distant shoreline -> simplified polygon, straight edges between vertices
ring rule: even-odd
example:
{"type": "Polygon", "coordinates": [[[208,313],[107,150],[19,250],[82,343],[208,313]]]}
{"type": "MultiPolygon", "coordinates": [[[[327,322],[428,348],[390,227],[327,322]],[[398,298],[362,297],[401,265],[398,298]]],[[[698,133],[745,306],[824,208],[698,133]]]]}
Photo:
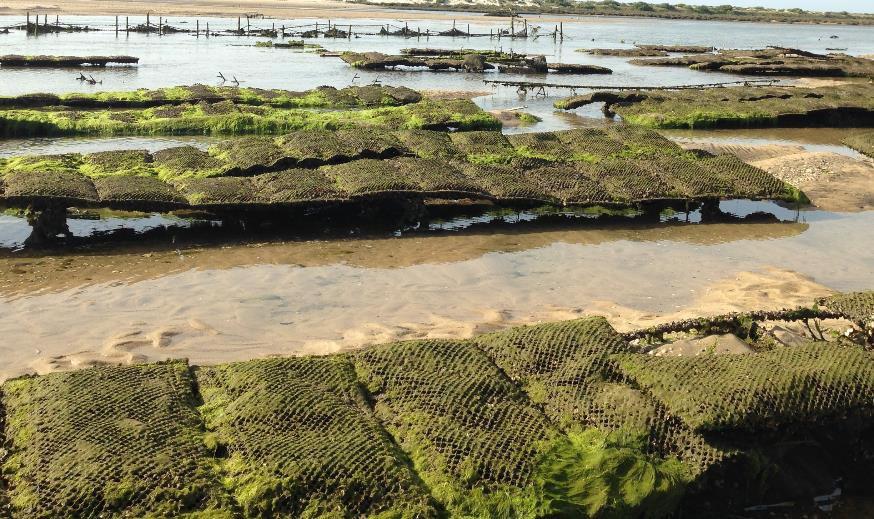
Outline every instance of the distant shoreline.
{"type": "MultiPolygon", "coordinates": [[[[136,0],[65,0],[60,3],[35,4],[32,0],[6,0],[0,7],[0,16],[33,14],[66,16],[91,15],[145,16],[148,12],[155,16],[181,16],[232,17],[254,15],[272,18],[313,18],[332,19],[391,18],[399,20],[421,19],[495,22],[509,19],[509,11],[499,12],[486,6],[447,5],[443,6],[430,3],[387,3],[362,0],[347,2],[336,0],[159,0],[152,1],[136,0]]],[[[874,26],[874,15],[860,14],[845,18],[828,18],[822,13],[813,13],[760,17],[733,15],[695,15],[683,12],[637,11],[623,6],[623,10],[594,12],[546,7],[523,6],[515,12],[526,17],[536,17],[542,21],[561,21],[571,17],[594,18],[607,22],[611,19],[626,18],[764,23],[777,23],[834,26],[874,26]]]]}

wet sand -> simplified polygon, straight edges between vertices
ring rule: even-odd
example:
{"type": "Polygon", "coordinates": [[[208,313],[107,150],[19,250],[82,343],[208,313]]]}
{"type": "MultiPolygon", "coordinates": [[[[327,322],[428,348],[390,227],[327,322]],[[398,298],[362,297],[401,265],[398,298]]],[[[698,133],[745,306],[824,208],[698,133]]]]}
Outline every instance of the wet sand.
{"type": "Polygon", "coordinates": [[[751,144],[744,142],[726,142],[722,140],[681,140],[682,147],[702,149],[715,154],[728,153],[736,155],[742,160],[767,171],[805,192],[814,206],[822,210],[838,212],[854,212],[874,210],[874,160],[846,148],[829,151],[819,151],[817,146],[838,147],[830,142],[842,132],[833,137],[829,131],[825,137],[819,137],[826,143],[818,143],[811,149],[800,144],[751,144]]]}
{"type": "Polygon", "coordinates": [[[185,357],[200,365],[277,355],[328,353],[392,340],[463,337],[509,326],[596,314],[605,316],[621,331],[681,318],[734,311],[798,306],[837,289],[874,287],[870,244],[863,240],[828,242],[846,234],[847,220],[837,219],[814,223],[706,224],[625,229],[606,228],[521,232],[454,233],[422,237],[293,242],[157,251],[134,250],[62,256],[0,258],[0,333],[3,337],[0,379],[22,374],[80,368],[99,363],[126,363],[185,357]],[[809,250],[818,243],[826,249],[819,253],[809,250]],[[845,259],[836,265],[834,255],[845,259]]]}
{"type": "Polygon", "coordinates": [[[833,153],[823,152],[801,152],[772,158],[751,161],[752,165],[759,167],[803,190],[808,196],[816,207],[831,211],[845,212],[874,210],[874,160],[869,159],[859,160],[833,153]]]}

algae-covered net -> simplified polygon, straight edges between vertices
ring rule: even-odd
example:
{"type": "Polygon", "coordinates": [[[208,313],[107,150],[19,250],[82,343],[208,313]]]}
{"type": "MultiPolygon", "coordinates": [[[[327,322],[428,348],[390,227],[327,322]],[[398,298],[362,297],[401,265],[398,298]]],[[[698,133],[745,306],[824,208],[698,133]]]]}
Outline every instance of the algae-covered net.
{"type": "Polygon", "coordinates": [[[247,517],[279,516],[312,517],[341,512],[343,517],[373,516],[381,513],[407,517],[430,517],[436,515],[426,492],[367,406],[348,357],[334,356],[263,360],[199,369],[196,376],[205,402],[201,409],[215,444],[227,450],[229,456],[220,463],[223,478],[247,517]]]}
{"type": "Polygon", "coordinates": [[[709,431],[769,429],[783,424],[809,421],[813,422],[856,410],[871,411],[874,407],[874,354],[858,346],[816,342],[792,347],[781,347],[756,354],[706,355],[695,357],[661,357],[638,354],[619,355],[615,357],[623,374],[650,393],[670,411],[695,430],[709,431]]]}
{"type": "Polygon", "coordinates": [[[645,452],[661,457],[675,456],[687,463],[692,473],[700,473],[723,458],[727,453],[710,445],[669,413],[662,405],[628,383],[617,371],[612,355],[635,351],[603,318],[595,317],[563,322],[517,328],[480,336],[474,339],[512,379],[521,383],[532,402],[542,405],[547,417],[567,431],[595,427],[606,432],[618,431],[643,441],[645,452]]]}
{"type": "MultiPolygon", "coordinates": [[[[479,502],[493,496],[519,507],[512,515],[531,515],[526,506],[534,506],[531,483],[538,455],[557,433],[546,418],[500,370],[482,350],[467,342],[430,340],[399,343],[372,348],[354,356],[355,369],[374,399],[376,414],[404,450],[410,454],[417,470],[436,497],[453,512],[463,515],[479,502]]],[[[480,510],[475,515],[486,513],[480,510]]]]}
{"type": "Polygon", "coordinates": [[[801,192],[764,171],[728,155],[700,156],[684,151],[652,131],[619,127],[608,130],[586,129],[506,137],[499,132],[485,131],[446,133],[424,130],[349,129],[296,131],[278,137],[250,136],[220,142],[203,151],[188,145],[152,153],[136,150],[49,156],[25,156],[0,159],[0,174],[6,187],[1,196],[12,205],[23,205],[36,201],[129,208],[165,208],[179,205],[237,207],[278,204],[313,204],[370,197],[375,204],[386,196],[421,198],[427,196],[481,198],[497,201],[576,205],[611,204],[627,205],[660,200],[695,200],[719,198],[759,198],[802,202],[807,200],[801,192]],[[281,182],[281,189],[272,189],[272,182],[281,182]]]}
{"type": "Polygon", "coordinates": [[[840,294],[821,299],[819,303],[836,312],[839,312],[847,318],[863,325],[874,326],[874,291],[859,292],[840,294]]]}
{"type": "Polygon", "coordinates": [[[213,509],[220,503],[220,486],[211,469],[211,457],[204,444],[201,421],[196,411],[192,377],[185,362],[129,367],[105,367],[10,381],[3,385],[3,405],[7,414],[5,435],[9,453],[2,466],[10,484],[10,501],[17,516],[26,517],[168,516],[213,509]]]}

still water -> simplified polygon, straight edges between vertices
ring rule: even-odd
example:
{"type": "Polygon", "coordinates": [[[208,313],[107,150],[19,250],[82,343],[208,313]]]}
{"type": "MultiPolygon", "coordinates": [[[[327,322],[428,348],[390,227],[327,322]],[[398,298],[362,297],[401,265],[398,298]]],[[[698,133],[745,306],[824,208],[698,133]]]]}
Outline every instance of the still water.
{"type": "MultiPolygon", "coordinates": [[[[325,353],[382,341],[422,337],[458,337],[520,323],[599,313],[621,328],[643,326],[659,320],[711,313],[806,304],[830,291],[874,288],[874,212],[843,213],[803,211],[757,202],[723,202],[722,211],[736,216],[723,222],[700,223],[697,214],[664,214],[661,223],[620,216],[605,223],[580,214],[490,213],[432,221],[422,228],[368,234],[348,231],[345,236],[251,236],[243,240],[208,239],[223,230],[211,222],[165,215],[84,215],[69,222],[77,236],[110,235],[124,227],[142,232],[118,244],[100,239],[75,250],[40,253],[18,249],[29,231],[22,217],[0,214],[0,354],[4,358],[0,379],[28,372],[76,368],[104,362],[134,362],[184,356],[198,364],[282,354],[325,353]]],[[[477,92],[476,102],[487,109],[524,107],[545,121],[517,132],[605,124],[596,106],[570,114],[552,110],[553,97],[520,96],[513,88],[486,86],[481,80],[498,74],[354,71],[338,59],[294,50],[255,48],[255,38],[122,34],[107,31],[29,37],[19,30],[0,36],[0,54],[129,54],[142,58],[139,67],[91,70],[102,84],[90,87],[75,80],[76,70],[0,69],[0,95],[151,88],[194,83],[217,84],[216,75],[236,76],[244,86],[301,90],[327,84],[338,87],[377,81],[419,89],[477,92]]],[[[318,39],[327,50],[396,52],[406,47],[476,48],[543,54],[552,62],[601,64],[615,70],[612,76],[550,76],[548,80],[566,84],[665,85],[735,80],[741,77],[676,68],[637,67],[620,58],[587,56],[575,49],[630,46],[633,42],[751,48],[779,44],[817,52],[836,46],[858,55],[874,53],[874,28],[567,17],[564,43],[545,36],[536,39],[442,38],[407,39],[359,34],[349,40],[318,39]]],[[[839,143],[848,130],[734,132],[675,132],[670,135],[681,142],[706,141],[744,146],[776,144],[861,158],[839,143]]],[[[184,144],[207,147],[213,138],[105,138],[0,140],[0,156],[94,151],[129,148],[154,150],[184,144]]],[[[115,20],[108,17],[64,17],[60,21],[109,29],[115,20]]],[[[408,21],[411,28],[449,30],[451,21],[408,21]]],[[[254,27],[303,25],[315,20],[258,20],[254,27]]],[[[369,24],[371,32],[392,19],[334,21],[339,26],[369,24]]],[[[211,31],[236,28],[236,19],[209,19],[211,31]]],[[[470,24],[474,33],[507,27],[484,21],[470,24]]],[[[192,28],[195,19],[171,18],[166,24],[192,28]]],[[[538,80],[544,76],[499,75],[503,79],[538,80]]],[[[0,27],[24,21],[19,17],[0,17],[0,27]]],[[[553,26],[532,16],[531,25],[553,26]]]]}

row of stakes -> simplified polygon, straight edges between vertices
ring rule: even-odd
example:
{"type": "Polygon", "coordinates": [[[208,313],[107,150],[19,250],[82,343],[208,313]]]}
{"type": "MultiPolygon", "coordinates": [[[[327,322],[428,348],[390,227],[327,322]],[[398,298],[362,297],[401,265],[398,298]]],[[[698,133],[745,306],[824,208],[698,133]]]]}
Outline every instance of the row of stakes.
{"type": "MultiPolygon", "coordinates": [[[[31,23],[30,12],[26,12],[26,30],[28,34],[38,34],[41,30],[48,33],[51,26],[60,29],[61,25],[56,14],[54,26],[49,24],[48,15],[44,15],[44,21],[41,26],[38,13],[34,18],[34,23],[31,23]]],[[[522,19],[523,29],[518,34],[515,29],[515,17],[511,17],[510,30],[506,36],[513,38],[521,37],[526,39],[529,35],[527,20],[522,19]]],[[[166,28],[163,17],[159,17],[158,25],[151,24],[150,14],[147,12],[145,27],[147,34],[153,26],[157,35],[163,35],[166,28]]],[[[236,34],[241,36],[246,35],[251,35],[250,17],[246,15],[246,30],[242,29],[242,17],[238,17],[236,34]]],[[[559,23],[553,33],[553,39],[563,41],[564,37],[563,28],[563,23],[559,23]]],[[[123,33],[127,34],[131,33],[129,17],[125,16],[123,33]]],[[[119,16],[115,16],[115,35],[122,33],[119,16]]],[[[200,20],[196,20],[195,37],[201,36],[200,20]]],[[[351,39],[353,35],[353,27],[350,23],[346,32],[347,39],[351,39]]],[[[330,19],[327,24],[327,32],[339,29],[335,23],[332,27],[330,19]]],[[[207,21],[203,35],[209,37],[211,32],[207,21]]],[[[314,34],[319,35],[319,23],[315,22],[314,34]]],[[[405,24],[403,34],[410,34],[409,25],[405,24]]],[[[286,28],[284,24],[280,29],[283,38],[285,36],[286,28]]],[[[496,35],[499,40],[504,35],[504,31],[498,31],[496,35]]],[[[387,34],[389,31],[389,25],[380,26],[387,34]]],[[[467,37],[471,37],[470,25],[467,24],[467,37]]],[[[495,33],[490,29],[489,37],[494,39],[495,33]]],[[[415,34],[420,37],[423,33],[417,28],[415,34]]],[[[453,20],[453,32],[456,32],[456,21],[453,20]]],[[[425,37],[431,36],[430,30],[426,30],[425,37]]],[[[276,33],[275,22],[272,28],[272,32],[276,33]]]]}

